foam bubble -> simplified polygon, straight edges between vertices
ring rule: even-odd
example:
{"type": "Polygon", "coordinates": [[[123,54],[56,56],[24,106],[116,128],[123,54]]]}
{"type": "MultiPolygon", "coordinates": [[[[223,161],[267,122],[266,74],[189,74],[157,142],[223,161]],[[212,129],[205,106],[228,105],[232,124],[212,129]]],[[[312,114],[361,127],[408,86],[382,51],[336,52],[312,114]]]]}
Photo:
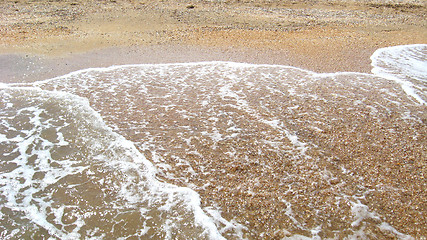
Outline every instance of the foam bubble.
{"type": "MultiPolygon", "coordinates": [[[[1,114],[2,126],[7,126],[11,132],[18,126],[26,125],[20,132],[26,134],[19,137],[9,137],[2,133],[0,144],[10,150],[1,154],[11,155],[15,153],[16,157],[7,163],[15,166],[9,171],[1,170],[0,189],[3,200],[1,206],[3,210],[9,208],[15,216],[34,225],[35,229],[46,229],[49,235],[64,239],[71,239],[101,236],[142,236],[146,234],[162,236],[167,239],[172,239],[181,234],[185,236],[204,236],[214,239],[223,239],[212,219],[201,209],[199,196],[193,191],[187,188],[179,187],[157,181],[155,175],[157,171],[134,146],[131,142],[112,132],[104,123],[101,117],[89,107],[87,100],[67,93],[41,91],[37,89],[26,90],[10,88],[1,92],[4,101],[14,102],[18,107],[1,114]],[[126,222],[141,223],[144,227],[136,232],[128,231],[118,234],[114,228],[102,227],[95,229],[88,222],[98,221],[113,226],[124,220],[126,222]],[[132,212],[141,216],[134,218],[116,218],[121,215],[125,216],[132,212]],[[107,201],[114,207],[97,205],[98,201],[107,201]],[[111,219],[99,219],[100,214],[107,216],[112,214],[117,215],[111,219]],[[163,219],[154,220],[160,213],[163,219]],[[142,206],[147,210],[141,215],[142,206]],[[99,195],[93,199],[94,192],[99,195]]],[[[22,225],[21,237],[30,233],[22,225]]],[[[6,216],[2,215],[2,223],[6,216]]],[[[43,233],[38,231],[35,236],[43,233]]]]}
{"type": "Polygon", "coordinates": [[[417,100],[421,104],[426,104],[426,87],[424,84],[427,82],[427,44],[415,44],[413,45],[406,45],[383,48],[376,50],[371,57],[373,67],[372,72],[377,75],[395,81],[400,84],[405,92],[410,96],[417,100]],[[425,83],[421,85],[416,83],[416,81],[425,83]]]}

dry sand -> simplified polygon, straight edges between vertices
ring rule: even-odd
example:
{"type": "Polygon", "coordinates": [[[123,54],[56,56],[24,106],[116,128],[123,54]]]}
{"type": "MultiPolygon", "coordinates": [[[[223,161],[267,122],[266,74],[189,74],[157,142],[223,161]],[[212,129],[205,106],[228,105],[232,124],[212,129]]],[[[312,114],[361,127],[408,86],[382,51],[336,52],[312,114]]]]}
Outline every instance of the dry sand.
{"type": "MultiPolygon", "coordinates": [[[[380,47],[405,44],[426,43],[427,38],[426,17],[426,6],[424,1],[399,1],[399,5],[380,1],[319,1],[134,1],[21,1],[0,1],[1,16],[0,26],[0,81],[7,82],[40,80],[83,68],[106,66],[118,64],[206,61],[216,60],[290,65],[320,72],[352,71],[370,72],[370,55],[380,47]]],[[[376,159],[393,157],[416,162],[418,172],[425,173],[425,164],[422,160],[426,145],[421,143],[408,150],[403,141],[397,140],[405,136],[396,134],[385,147],[372,151],[371,146],[346,130],[347,122],[337,126],[318,143],[326,143],[344,133],[348,135],[349,142],[336,143],[332,146],[319,146],[330,150],[332,155],[344,159],[361,158],[373,166],[348,166],[355,169],[359,168],[369,174],[383,175],[385,180],[397,184],[393,176],[400,175],[405,187],[419,189],[410,192],[409,196],[378,196],[378,206],[374,206],[396,227],[405,233],[421,238],[426,235],[425,202],[425,190],[418,188],[427,182],[412,175],[410,165],[398,166],[390,159],[389,166],[382,168],[376,159]],[[390,203],[387,197],[396,197],[400,201],[408,198],[422,211],[411,213],[411,218],[399,216],[412,208],[400,203],[390,203]],[[414,179],[420,181],[421,185],[413,184],[414,179]],[[352,149],[348,153],[341,149],[352,149]],[[364,155],[360,152],[370,152],[364,155]]],[[[267,231],[266,239],[284,237],[283,232],[278,233],[273,223],[277,212],[267,205],[268,201],[241,203],[251,197],[227,191],[216,195],[215,200],[230,214],[238,212],[241,206],[263,210],[254,214],[266,218],[265,226],[259,226],[259,218],[247,217],[248,225],[256,231],[267,231]],[[231,207],[230,202],[237,204],[231,207]],[[234,195],[240,196],[233,200],[234,195]]],[[[360,132],[371,126],[380,143],[384,143],[380,126],[366,123],[360,132]]],[[[203,202],[209,202],[210,191],[200,192],[203,202]]],[[[412,131],[410,126],[400,125],[401,133],[412,131]]],[[[421,132],[425,131],[425,122],[418,126],[421,132]]],[[[234,174],[240,170],[229,168],[229,172],[234,174]]],[[[248,210],[246,214],[255,215],[248,210]]],[[[349,121],[355,117],[349,116],[349,121]]],[[[393,124],[392,120],[385,120],[393,124]]]]}

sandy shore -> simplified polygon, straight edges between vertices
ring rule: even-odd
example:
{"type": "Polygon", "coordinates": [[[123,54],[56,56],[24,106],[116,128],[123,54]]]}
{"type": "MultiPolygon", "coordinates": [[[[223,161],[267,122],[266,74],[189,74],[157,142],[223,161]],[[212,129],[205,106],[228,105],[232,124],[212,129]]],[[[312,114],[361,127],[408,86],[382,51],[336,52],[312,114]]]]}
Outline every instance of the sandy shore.
{"type": "MultiPolygon", "coordinates": [[[[395,45],[425,43],[427,38],[427,10],[424,1],[399,1],[399,5],[381,1],[328,1],[188,1],[124,1],[120,0],[102,1],[58,1],[52,2],[19,0],[1,2],[0,37],[0,82],[29,82],[48,78],[84,68],[124,64],[211,61],[229,61],[289,65],[320,72],[352,71],[357,72],[370,72],[370,56],[378,48],[395,45]]],[[[384,143],[386,136],[380,125],[365,123],[359,130],[363,132],[371,126],[379,146],[374,152],[369,143],[356,141],[358,132],[348,133],[346,121],[326,134],[318,143],[329,143],[344,133],[351,140],[321,147],[331,151],[331,155],[344,159],[355,159],[356,155],[373,166],[349,166],[349,168],[366,170],[366,174],[388,175],[391,169],[400,168],[384,180],[398,184],[393,176],[400,173],[406,186],[416,188],[409,196],[391,196],[403,201],[391,204],[388,200],[390,195],[372,196],[371,202],[377,201],[387,218],[404,233],[419,237],[427,236],[422,224],[426,222],[426,216],[422,212],[412,213],[413,218],[399,216],[412,208],[402,206],[404,198],[411,198],[414,204],[425,209],[425,191],[413,182],[417,176],[412,175],[410,166],[397,166],[391,161],[388,168],[381,168],[385,163],[378,163],[379,158],[419,159],[426,147],[421,143],[406,151],[404,136],[412,134],[413,127],[400,124],[402,135],[395,134],[392,139],[384,143]],[[352,149],[348,153],[341,149],[352,149]]],[[[229,214],[240,211],[240,207],[228,205],[235,195],[240,197],[236,201],[254,198],[230,191],[217,194],[215,199],[229,214]]],[[[266,239],[282,238],[287,235],[272,226],[269,230],[259,224],[259,219],[248,217],[249,225],[256,231],[267,231],[266,239]]],[[[241,206],[252,206],[252,210],[264,209],[266,213],[254,212],[248,214],[265,216],[274,220],[275,209],[254,201],[241,206]]],[[[213,193],[200,191],[203,203],[209,202],[208,196],[213,193]]],[[[357,112],[346,119],[358,123],[357,112]]],[[[425,171],[425,162],[416,163],[420,165],[415,171],[425,171]]],[[[387,117],[383,121],[392,125],[396,123],[393,119],[387,117]]],[[[419,124],[419,131],[425,131],[425,124],[419,124]]],[[[229,172],[234,173],[240,170],[230,167],[229,172]]],[[[214,164],[219,168],[224,166],[219,162],[214,164]]],[[[242,150],[251,147],[242,145],[242,150]]],[[[267,198],[268,194],[258,197],[267,198]]]]}
{"type": "Polygon", "coordinates": [[[379,1],[365,1],[363,5],[355,1],[148,1],[32,1],[1,1],[0,36],[0,61],[1,81],[31,81],[62,74],[82,68],[122,64],[201,61],[217,60],[290,65],[320,72],[352,71],[363,72],[370,72],[370,56],[377,48],[403,44],[424,43],[427,38],[426,23],[426,7],[424,1],[399,1],[399,4],[383,4],[379,1]]]}

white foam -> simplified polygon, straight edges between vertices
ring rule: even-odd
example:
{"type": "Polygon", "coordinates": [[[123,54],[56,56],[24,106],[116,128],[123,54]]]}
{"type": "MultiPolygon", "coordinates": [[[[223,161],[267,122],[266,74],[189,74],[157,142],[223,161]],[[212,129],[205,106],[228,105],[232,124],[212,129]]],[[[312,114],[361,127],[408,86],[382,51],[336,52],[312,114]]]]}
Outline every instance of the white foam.
{"type": "MultiPolygon", "coordinates": [[[[80,235],[77,232],[79,228],[67,234],[56,228],[52,223],[47,221],[48,217],[46,209],[51,207],[50,201],[43,197],[36,197],[38,192],[48,187],[53,183],[57,182],[65,176],[82,172],[86,168],[77,166],[71,167],[73,163],[69,161],[56,162],[60,168],[51,166],[48,162],[52,161],[50,151],[55,144],[42,137],[42,132],[47,129],[55,127],[47,120],[43,120],[41,115],[45,110],[33,106],[20,109],[16,115],[21,115],[29,117],[28,122],[33,127],[20,132],[26,135],[22,137],[16,137],[9,139],[2,137],[1,141],[4,145],[13,143],[16,147],[14,151],[20,153],[16,158],[10,161],[17,166],[11,171],[1,173],[0,184],[0,191],[2,196],[6,197],[7,201],[4,205],[14,210],[23,211],[32,222],[46,229],[51,235],[66,239],[74,239],[80,235]],[[38,173],[44,173],[43,179],[33,177],[38,173]],[[29,163],[29,159],[36,156],[33,164],[29,163]],[[18,139],[22,141],[15,141],[18,139]]],[[[67,144],[63,138],[58,141],[63,145],[67,144]]],[[[8,119],[3,118],[3,121],[8,121],[8,119]]],[[[5,126],[12,126],[10,124],[5,126]]]]}
{"type": "MultiPolygon", "coordinates": [[[[48,141],[41,135],[44,130],[54,127],[49,119],[44,119],[40,116],[45,112],[42,108],[34,107],[20,109],[17,114],[31,114],[29,122],[33,127],[28,130],[24,141],[17,142],[17,137],[9,139],[2,133],[1,137],[2,142],[15,142],[20,155],[14,161],[18,166],[14,171],[2,173],[0,193],[8,200],[5,205],[15,210],[25,212],[26,217],[32,222],[48,230],[50,234],[62,239],[73,239],[80,238],[79,229],[86,224],[84,219],[90,216],[86,214],[78,216],[74,223],[77,227],[72,232],[66,232],[57,227],[49,221],[47,209],[53,209],[56,217],[55,223],[60,225],[59,216],[63,214],[63,206],[56,209],[49,198],[37,198],[33,195],[68,176],[83,172],[89,166],[74,166],[81,163],[70,160],[56,161],[61,167],[52,167],[49,162],[54,161],[51,156],[51,150],[55,147],[70,145],[62,134],[57,134],[57,145],[48,141]],[[34,180],[33,177],[38,170],[44,172],[42,181],[34,180]],[[36,165],[28,165],[28,160],[33,154],[37,154],[36,165]],[[36,150],[33,145],[39,141],[42,149],[36,150]],[[23,201],[19,200],[22,193],[25,197],[23,201]],[[21,178],[25,179],[24,184],[19,183],[21,178]],[[40,186],[35,188],[27,186],[40,186]],[[31,202],[36,201],[36,206],[31,202]],[[28,154],[30,148],[32,153],[28,154]]],[[[156,196],[169,196],[166,203],[157,209],[167,212],[174,211],[177,204],[183,204],[185,211],[189,211],[194,217],[194,224],[205,229],[205,234],[212,239],[223,239],[212,219],[201,209],[199,195],[192,190],[157,181],[155,176],[157,169],[135,148],[134,144],[113,132],[105,124],[100,115],[90,108],[87,100],[67,93],[42,91],[35,89],[30,90],[26,89],[36,96],[33,100],[37,98],[43,101],[67,101],[68,109],[74,111],[78,110],[85,116],[76,122],[86,121],[86,127],[92,127],[101,133],[99,140],[88,138],[84,141],[92,142],[92,152],[97,148],[108,148],[101,143],[104,134],[110,142],[108,147],[113,155],[109,156],[105,155],[93,156],[98,160],[122,173],[128,172],[126,181],[119,187],[121,196],[130,204],[135,204],[148,197],[153,197],[153,201],[160,201],[161,199],[155,200],[156,196]],[[150,188],[149,192],[141,196],[138,192],[145,192],[139,187],[150,188]],[[141,186],[135,185],[136,178],[143,178],[146,182],[140,182],[141,186]]],[[[177,226],[173,216],[169,228],[164,228],[168,237],[177,226]]],[[[18,90],[25,95],[26,91],[18,90]]],[[[72,114],[79,114],[79,111],[72,114]]],[[[79,130],[86,131],[84,128],[79,130]]]]}
{"type": "Polygon", "coordinates": [[[427,44],[415,44],[413,45],[406,45],[383,48],[376,50],[371,57],[372,62],[371,65],[373,66],[372,73],[384,78],[392,80],[400,84],[405,92],[416,100],[421,104],[426,104],[425,87],[420,87],[414,84],[413,80],[424,82],[427,82],[427,44]]]}
{"type": "Polygon", "coordinates": [[[383,231],[390,232],[397,236],[399,239],[404,240],[414,240],[414,238],[413,237],[402,233],[398,231],[393,227],[389,224],[384,222],[378,227],[383,231]]]}
{"type": "Polygon", "coordinates": [[[364,205],[360,201],[356,202],[351,202],[352,206],[351,205],[351,210],[354,216],[354,220],[351,224],[352,227],[358,227],[361,223],[363,221],[366,219],[371,219],[380,220],[379,216],[375,213],[370,211],[368,206],[364,205]]]}

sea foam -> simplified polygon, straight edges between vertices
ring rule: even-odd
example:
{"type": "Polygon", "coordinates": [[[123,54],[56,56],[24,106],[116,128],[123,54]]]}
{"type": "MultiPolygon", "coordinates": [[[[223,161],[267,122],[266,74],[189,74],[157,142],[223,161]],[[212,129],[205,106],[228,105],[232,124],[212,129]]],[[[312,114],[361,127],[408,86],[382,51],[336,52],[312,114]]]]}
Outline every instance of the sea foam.
{"type": "Polygon", "coordinates": [[[395,81],[400,84],[406,93],[415,99],[421,104],[426,104],[427,97],[426,96],[427,86],[426,88],[427,80],[427,44],[417,44],[413,45],[406,45],[383,48],[376,50],[371,57],[373,67],[372,72],[377,75],[395,81]]]}
{"type": "MultiPolygon", "coordinates": [[[[113,132],[103,121],[100,115],[91,109],[86,99],[63,92],[53,92],[32,88],[6,88],[0,89],[3,101],[7,106],[1,112],[2,133],[0,139],[3,159],[0,186],[2,211],[10,210],[11,214],[1,216],[3,224],[2,231],[4,236],[20,238],[45,236],[44,229],[49,235],[64,239],[71,239],[106,236],[127,237],[148,234],[167,239],[173,239],[180,235],[216,239],[223,239],[212,219],[201,209],[199,195],[190,189],[159,182],[155,177],[157,170],[135,147],[132,142],[113,132]],[[123,221],[141,224],[140,229],[125,231],[119,235],[113,226],[123,221]],[[15,224],[21,229],[18,233],[12,230],[15,224]],[[151,220],[160,214],[163,219],[151,220]],[[111,219],[98,219],[112,215],[111,219]],[[27,224],[35,224],[27,229],[27,224]],[[135,213],[141,217],[134,218],[135,213]]],[[[235,225],[227,223],[228,227],[235,225]]]]}

